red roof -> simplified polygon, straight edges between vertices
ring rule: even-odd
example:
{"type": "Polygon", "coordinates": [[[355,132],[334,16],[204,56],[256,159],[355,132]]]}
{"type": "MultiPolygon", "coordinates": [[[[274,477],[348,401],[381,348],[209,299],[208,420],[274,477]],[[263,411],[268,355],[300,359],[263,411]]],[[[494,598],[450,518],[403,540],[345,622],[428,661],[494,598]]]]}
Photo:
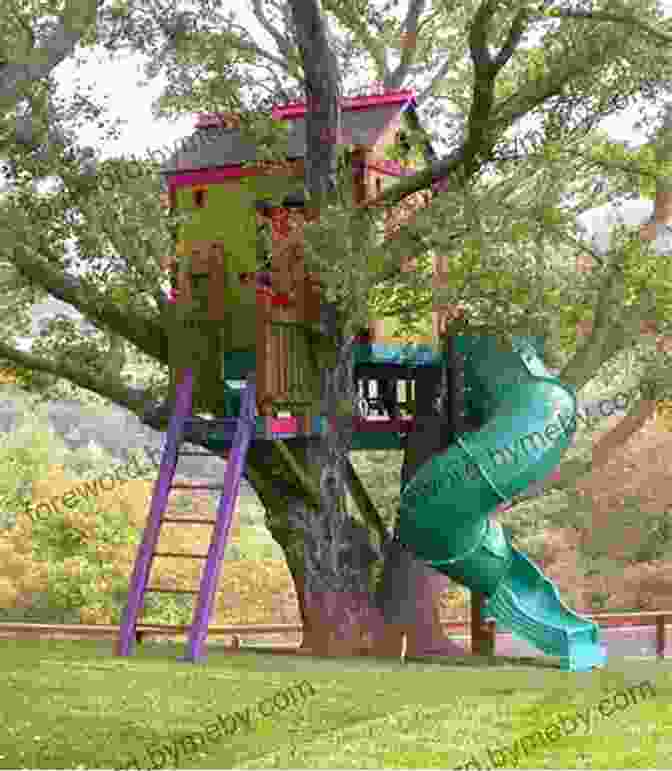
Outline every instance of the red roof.
{"type": "MultiPolygon", "coordinates": [[[[343,98],[341,108],[346,111],[368,109],[395,104],[402,105],[415,100],[415,92],[411,90],[400,91],[343,98]]],[[[272,117],[277,120],[289,119],[303,117],[306,112],[306,101],[290,103],[282,106],[276,106],[272,112],[272,117]]],[[[195,128],[203,128],[220,126],[222,117],[219,113],[198,114],[195,128]]]]}
{"type": "MultiPolygon", "coordinates": [[[[375,108],[381,106],[397,104],[402,105],[407,102],[415,99],[415,91],[407,90],[387,93],[343,98],[341,105],[343,110],[354,110],[375,108]]],[[[272,115],[274,119],[281,119],[303,117],[306,112],[306,101],[296,102],[274,108],[272,115]]]]}

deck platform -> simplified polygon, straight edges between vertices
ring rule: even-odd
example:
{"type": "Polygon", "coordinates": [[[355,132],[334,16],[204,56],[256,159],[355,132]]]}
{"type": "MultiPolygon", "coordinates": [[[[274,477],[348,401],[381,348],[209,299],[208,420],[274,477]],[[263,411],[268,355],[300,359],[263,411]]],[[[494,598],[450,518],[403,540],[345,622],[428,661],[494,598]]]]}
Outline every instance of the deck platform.
{"type": "MultiPolygon", "coordinates": [[[[352,450],[379,450],[402,449],[402,438],[412,430],[414,423],[412,418],[391,419],[376,417],[366,418],[354,417],[352,450]]],[[[329,426],[325,416],[314,418],[311,433],[305,433],[300,430],[300,418],[294,416],[284,417],[268,417],[258,416],[256,420],[256,431],[253,442],[263,441],[288,440],[311,436],[315,437],[322,436],[329,426]]],[[[212,450],[229,450],[233,442],[237,418],[208,418],[195,416],[185,420],[185,427],[202,440],[212,450]]]]}

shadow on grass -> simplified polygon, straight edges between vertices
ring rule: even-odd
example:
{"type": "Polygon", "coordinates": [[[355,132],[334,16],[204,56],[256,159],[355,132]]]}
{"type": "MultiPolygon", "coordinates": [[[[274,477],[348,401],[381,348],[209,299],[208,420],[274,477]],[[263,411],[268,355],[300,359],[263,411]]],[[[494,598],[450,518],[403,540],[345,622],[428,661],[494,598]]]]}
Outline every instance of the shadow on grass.
{"type": "Polygon", "coordinates": [[[473,655],[462,657],[429,656],[417,657],[410,657],[406,660],[417,663],[434,664],[451,667],[484,668],[502,666],[511,666],[532,667],[542,669],[561,669],[560,659],[556,657],[529,657],[523,656],[519,657],[501,656],[479,656],[473,655]]]}

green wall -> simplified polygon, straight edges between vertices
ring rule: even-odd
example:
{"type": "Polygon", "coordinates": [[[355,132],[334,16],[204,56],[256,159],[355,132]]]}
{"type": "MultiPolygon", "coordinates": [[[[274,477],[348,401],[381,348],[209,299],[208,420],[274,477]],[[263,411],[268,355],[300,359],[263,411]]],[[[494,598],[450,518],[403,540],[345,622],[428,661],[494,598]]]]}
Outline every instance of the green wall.
{"type": "MultiPolygon", "coordinates": [[[[284,196],[303,181],[280,176],[261,175],[242,178],[234,184],[208,184],[205,205],[202,209],[195,206],[191,187],[179,188],[176,195],[177,206],[180,211],[191,212],[190,221],[179,229],[178,241],[205,240],[223,240],[233,272],[225,292],[225,304],[231,311],[226,321],[219,324],[221,341],[224,350],[234,350],[254,347],[256,342],[256,289],[254,284],[241,285],[236,274],[242,272],[254,272],[257,267],[257,229],[255,200],[266,199],[279,204],[284,196]]],[[[195,304],[203,306],[207,303],[207,294],[195,299],[195,304]]],[[[194,310],[205,318],[205,307],[194,310]]]]}

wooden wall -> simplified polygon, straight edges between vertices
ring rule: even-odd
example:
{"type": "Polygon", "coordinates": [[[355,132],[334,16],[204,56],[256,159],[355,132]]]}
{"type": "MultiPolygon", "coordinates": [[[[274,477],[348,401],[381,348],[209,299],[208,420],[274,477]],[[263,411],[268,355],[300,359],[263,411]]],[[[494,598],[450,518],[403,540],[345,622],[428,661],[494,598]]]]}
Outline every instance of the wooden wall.
{"type": "Polygon", "coordinates": [[[297,325],[306,324],[318,325],[320,320],[320,291],[318,278],[305,271],[303,240],[303,228],[305,217],[303,211],[276,207],[271,213],[273,247],[272,256],[272,287],[278,301],[275,305],[270,291],[259,291],[257,302],[257,389],[259,413],[270,416],[275,410],[286,410],[304,417],[304,429],[308,430],[312,415],[311,404],[319,395],[319,374],[311,368],[306,331],[297,325]]]}
{"type": "MultiPolygon", "coordinates": [[[[278,323],[318,325],[320,320],[320,294],[319,277],[307,274],[304,261],[303,240],[304,214],[302,210],[277,207],[271,211],[273,249],[272,254],[272,290],[287,302],[274,304],[270,292],[256,288],[256,322],[254,331],[257,361],[257,395],[259,414],[270,415],[279,402],[310,400],[316,396],[315,373],[308,362],[307,339],[304,332],[281,327],[278,323]]],[[[189,241],[193,261],[191,274],[208,275],[207,315],[211,321],[222,323],[226,315],[225,297],[230,296],[233,282],[240,282],[236,270],[227,258],[226,244],[219,238],[189,241]]],[[[384,161],[384,148],[394,141],[401,119],[392,122],[374,146],[359,146],[354,149],[354,160],[364,164],[365,169],[353,176],[355,202],[361,202],[380,193],[388,176],[365,167],[369,164],[384,161]]],[[[418,209],[428,204],[432,194],[421,192],[411,197],[387,215],[387,234],[391,238],[401,225],[410,219],[418,209]]],[[[287,165],[265,165],[259,168],[262,175],[282,175],[295,176],[303,171],[303,163],[294,163],[287,165]]],[[[178,276],[178,304],[192,303],[192,276],[183,271],[178,276]]],[[[438,340],[441,322],[452,309],[437,307],[433,313],[433,339],[438,340]]],[[[370,326],[372,340],[383,341],[382,320],[373,319],[370,326]]],[[[441,283],[443,270],[442,260],[435,260],[435,287],[441,283]]],[[[403,262],[402,270],[413,270],[417,262],[410,254],[403,262]]],[[[163,268],[175,263],[172,257],[163,262],[163,268]]],[[[293,414],[300,414],[302,410],[298,405],[293,414]]]]}

